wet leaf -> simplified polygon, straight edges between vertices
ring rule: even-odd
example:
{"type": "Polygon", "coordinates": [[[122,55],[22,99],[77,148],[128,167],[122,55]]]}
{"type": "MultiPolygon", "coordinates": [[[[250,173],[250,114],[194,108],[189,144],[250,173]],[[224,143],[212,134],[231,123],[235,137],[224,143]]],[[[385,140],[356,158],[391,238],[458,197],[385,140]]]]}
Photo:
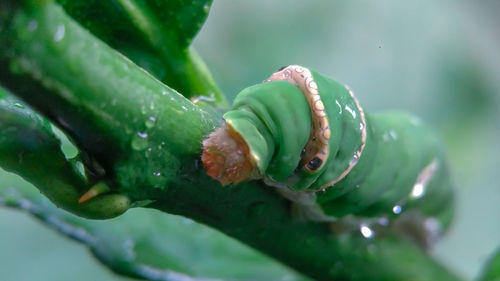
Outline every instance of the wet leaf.
{"type": "Polygon", "coordinates": [[[5,179],[0,187],[0,206],[9,207],[26,212],[42,223],[76,242],[84,244],[98,260],[115,272],[123,275],[151,280],[212,280],[221,278],[231,280],[306,280],[290,270],[232,239],[216,231],[188,219],[146,209],[134,209],[115,219],[104,221],[87,220],[70,214],[57,208],[39,194],[28,183],[20,183],[18,179],[7,176],[5,172],[0,171],[0,176],[5,179]]]}

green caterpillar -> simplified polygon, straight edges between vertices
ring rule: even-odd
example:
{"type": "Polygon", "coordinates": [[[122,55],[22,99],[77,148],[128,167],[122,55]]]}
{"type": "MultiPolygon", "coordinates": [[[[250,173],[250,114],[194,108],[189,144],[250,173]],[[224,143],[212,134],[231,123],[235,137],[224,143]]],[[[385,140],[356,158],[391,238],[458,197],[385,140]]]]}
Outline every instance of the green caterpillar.
{"type": "Polygon", "coordinates": [[[236,97],[232,110],[223,115],[224,124],[204,141],[203,162],[208,174],[225,184],[263,178],[268,185],[276,186],[282,195],[307,208],[314,218],[336,219],[351,215],[377,218],[391,216],[397,217],[403,212],[412,211],[422,217],[436,219],[444,226],[450,222],[453,199],[451,185],[442,148],[437,137],[416,118],[402,113],[366,114],[349,88],[304,67],[293,65],[281,69],[263,83],[246,88],[236,97]]]}

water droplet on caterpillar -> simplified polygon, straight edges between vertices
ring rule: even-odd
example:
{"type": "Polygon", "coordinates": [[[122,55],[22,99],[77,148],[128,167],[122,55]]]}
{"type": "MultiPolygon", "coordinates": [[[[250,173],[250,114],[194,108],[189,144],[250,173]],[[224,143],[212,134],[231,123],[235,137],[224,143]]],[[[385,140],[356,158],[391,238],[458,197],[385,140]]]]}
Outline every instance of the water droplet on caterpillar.
{"type": "Polygon", "coordinates": [[[421,183],[416,183],[413,187],[412,191],[411,192],[411,196],[414,198],[419,198],[423,196],[425,192],[425,189],[423,184],[421,183]]]}
{"type": "Polygon", "coordinates": [[[364,238],[370,239],[374,237],[374,233],[372,229],[370,228],[365,224],[361,224],[360,229],[360,231],[364,238]]]}
{"type": "Polygon", "coordinates": [[[356,117],[357,116],[355,111],[348,106],[346,104],[345,108],[351,115],[354,120],[356,117]]]}
{"type": "Polygon", "coordinates": [[[395,214],[400,214],[402,210],[402,207],[400,205],[396,205],[392,208],[392,212],[395,214]]]}
{"type": "Polygon", "coordinates": [[[56,42],[60,41],[64,38],[65,34],[65,26],[62,24],[61,24],[57,26],[56,31],[53,38],[56,42]]]}

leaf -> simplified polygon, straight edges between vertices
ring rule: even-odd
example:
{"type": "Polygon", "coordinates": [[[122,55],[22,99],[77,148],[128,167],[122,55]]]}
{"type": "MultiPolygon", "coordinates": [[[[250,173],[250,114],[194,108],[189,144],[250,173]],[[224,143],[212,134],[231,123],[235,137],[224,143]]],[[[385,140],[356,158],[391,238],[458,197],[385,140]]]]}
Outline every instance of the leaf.
{"type": "Polygon", "coordinates": [[[132,1],[126,0],[106,1],[78,1],[58,0],[66,12],[91,32],[102,40],[128,57],[137,64],[147,70],[165,83],[188,97],[204,96],[210,102],[219,106],[227,106],[227,102],[220,92],[204,63],[189,45],[207,17],[211,2],[210,0],[198,0],[186,1],[176,0],[132,1]]]}
{"type": "MultiPolygon", "coordinates": [[[[213,280],[211,279],[197,279],[205,276],[235,280],[279,280],[283,278],[287,280],[307,280],[284,267],[242,244],[216,231],[187,219],[146,209],[135,209],[113,220],[103,221],[88,220],[72,215],[57,208],[36,192],[34,188],[25,183],[9,179],[5,172],[0,171],[0,178],[5,179],[0,187],[0,205],[27,212],[42,223],[75,241],[86,245],[95,257],[106,266],[118,274],[150,280],[213,280]],[[5,188],[10,185],[16,188],[5,188]]],[[[32,235],[36,240],[36,232],[32,235]]]]}
{"type": "Polygon", "coordinates": [[[497,249],[495,253],[491,255],[491,256],[485,266],[482,273],[480,279],[479,277],[478,281],[500,281],[500,249],[497,249]]]}
{"type": "Polygon", "coordinates": [[[179,0],[129,1],[123,0],[111,1],[107,0],[103,1],[94,0],[88,1],[58,0],[68,13],[92,32],[107,41],[118,43],[128,42],[140,46],[145,41],[135,41],[145,35],[151,36],[151,42],[159,42],[163,36],[174,40],[169,43],[180,49],[186,49],[203,24],[210,10],[211,0],[197,0],[185,1],[179,0]]]}

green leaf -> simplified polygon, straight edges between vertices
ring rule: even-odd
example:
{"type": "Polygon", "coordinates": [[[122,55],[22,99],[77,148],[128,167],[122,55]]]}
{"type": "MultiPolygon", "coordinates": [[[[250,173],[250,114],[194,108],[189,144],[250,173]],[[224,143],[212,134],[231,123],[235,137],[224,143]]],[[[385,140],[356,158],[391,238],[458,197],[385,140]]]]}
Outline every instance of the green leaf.
{"type": "Polygon", "coordinates": [[[493,254],[492,255],[486,264],[484,268],[480,278],[479,277],[478,281],[500,281],[500,249],[497,249],[495,253],[493,254]]]}
{"type": "Polygon", "coordinates": [[[200,96],[211,104],[223,107],[228,105],[208,70],[203,62],[189,45],[207,17],[211,1],[197,0],[191,1],[169,0],[143,1],[132,0],[102,1],[80,1],[59,0],[58,2],[64,7],[68,14],[99,38],[128,57],[137,64],[147,70],[161,80],[187,97],[195,99],[200,96]]]}
{"type": "Polygon", "coordinates": [[[221,278],[233,280],[281,280],[284,276],[288,280],[307,280],[281,265],[236,241],[216,231],[187,219],[146,209],[135,209],[118,218],[104,222],[83,219],[56,208],[27,184],[21,184],[13,179],[10,184],[5,172],[0,171],[0,177],[6,180],[0,186],[0,205],[27,212],[40,222],[76,242],[84,244],[99,261],[115,272],[122,275],[149,280],[209,280],[202,277],[221,278]],[[5,188],[10,185],[16,188],[5,188]]]}
{"type": "Polygon", "coordinates": [[[202,26],[210,11],[211,0],[193,0],[189,1],[171,0],[140,1],[134,0],[100,1],[96,0],[82,1],[57,0],[69,14],[98,36],[116,44],[126,41],[138,46],[145,43],[143,36],[150,36],[150,42],[160,42],[164,36],[170,40],[169,44],[179,49],[186,49],[202,26]],[[134,40],[142,40],[138,42],[134,40]]]}

